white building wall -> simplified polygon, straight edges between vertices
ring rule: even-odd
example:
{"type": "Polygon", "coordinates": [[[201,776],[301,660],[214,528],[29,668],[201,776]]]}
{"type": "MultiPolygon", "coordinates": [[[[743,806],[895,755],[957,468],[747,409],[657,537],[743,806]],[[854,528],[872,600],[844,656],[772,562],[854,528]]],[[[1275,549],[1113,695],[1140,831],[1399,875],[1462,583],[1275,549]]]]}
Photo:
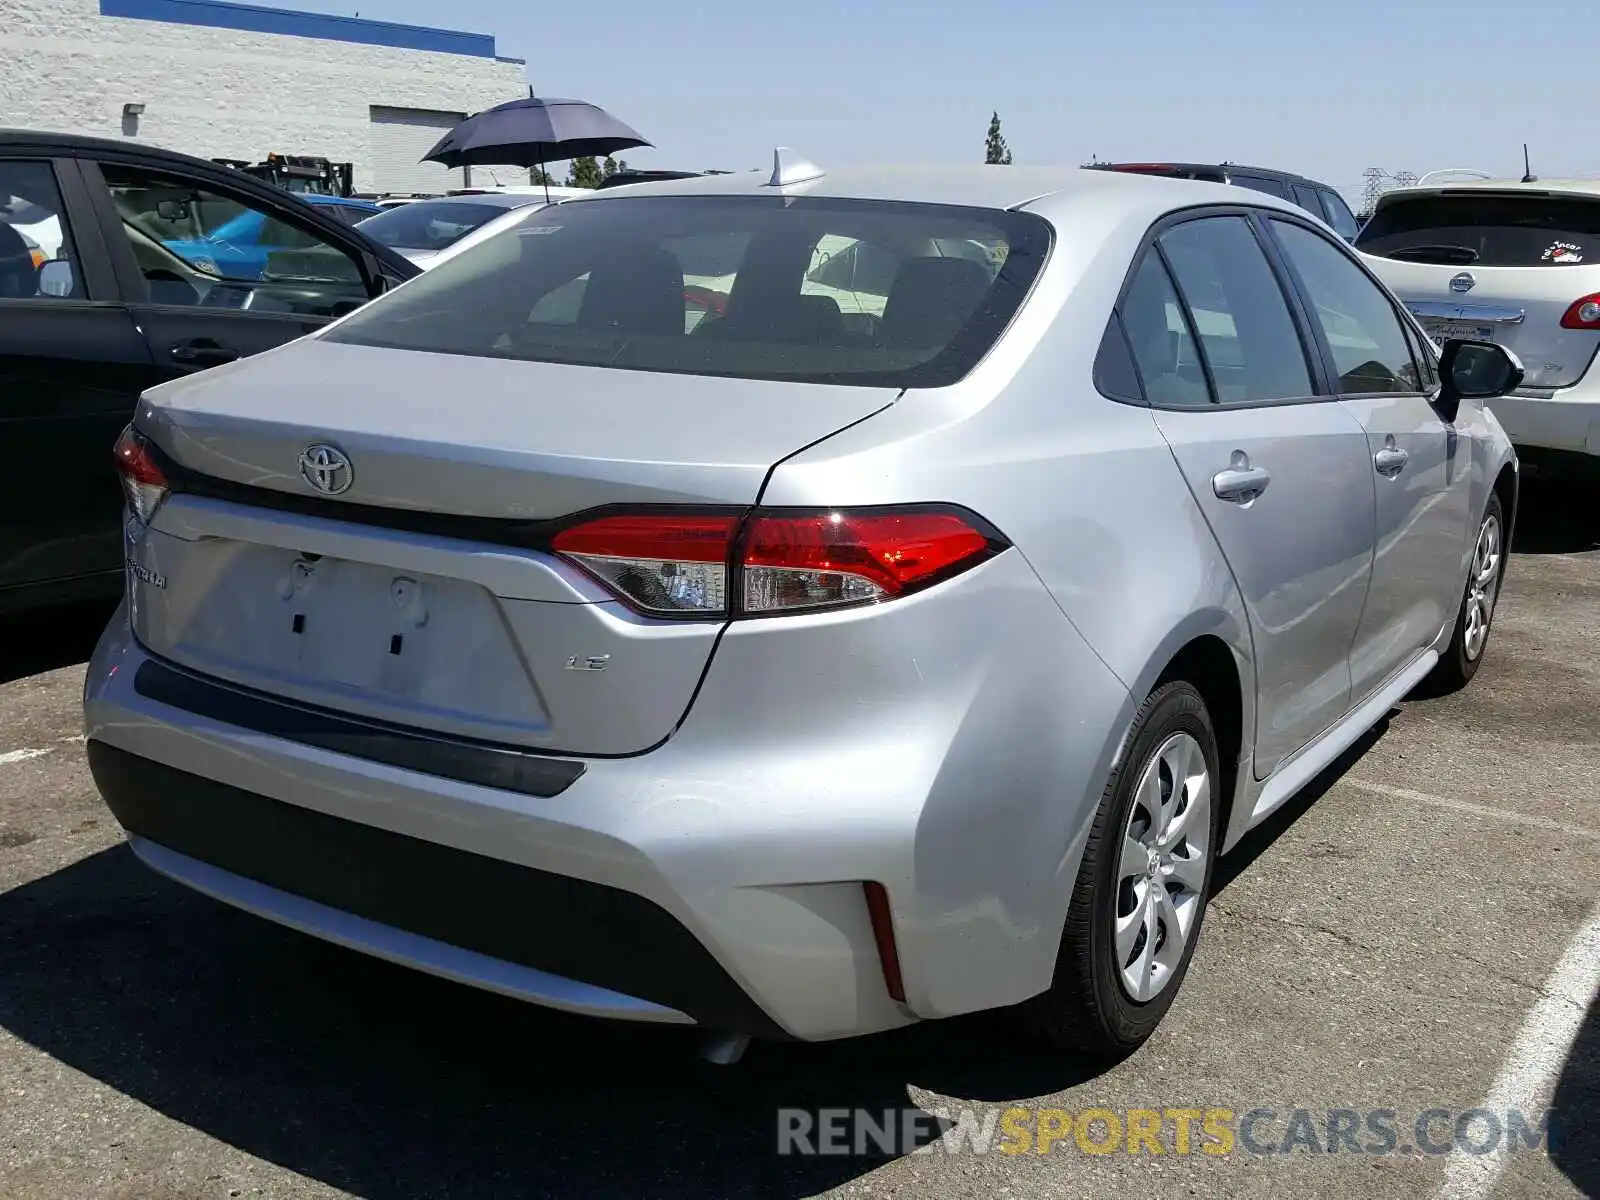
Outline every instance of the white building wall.
{"type": "Polygon", "coordinates": [[[315,155],[355,164],[356,190],[374,189],[369,131],[371,105],[467,113],[528,94],[522,64],[494,58],[100,16],[98,0],[2,0],[0,28],[0,125],[131,139],[204,157],[263,159],[268,152],[315,155]],[[146,105],[135,126],[122,117],[125,102],[146,105]]]}

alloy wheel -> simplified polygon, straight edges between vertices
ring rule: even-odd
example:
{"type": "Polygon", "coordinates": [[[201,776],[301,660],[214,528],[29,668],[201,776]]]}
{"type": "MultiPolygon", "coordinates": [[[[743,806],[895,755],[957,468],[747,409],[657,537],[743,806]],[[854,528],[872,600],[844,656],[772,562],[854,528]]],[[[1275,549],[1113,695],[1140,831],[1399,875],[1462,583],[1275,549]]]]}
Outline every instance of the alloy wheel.
{"type": "Polygon", "coordinates": [[[1136,788],[1122,840],[1118,869],[1113,939],[1121,986],[1135,1002],[1146,1003],[1160,994],[1174,979],[1203,906],[1211,835],[1211,780],[1204,752],[1195,737],[1179,732],[1162,743],[1147,763],[1136,788]]]}
{"type": "Polygon", "coordinates": [[[1485,517],[1476,542],[1466,596],[1466,623],[1462,640],[1463,652],[1468,661],[1475,661],[1482,653],[1487,640],[1500,584],[1502,555],[1500,522],[1493,512],[1485,517]]]}

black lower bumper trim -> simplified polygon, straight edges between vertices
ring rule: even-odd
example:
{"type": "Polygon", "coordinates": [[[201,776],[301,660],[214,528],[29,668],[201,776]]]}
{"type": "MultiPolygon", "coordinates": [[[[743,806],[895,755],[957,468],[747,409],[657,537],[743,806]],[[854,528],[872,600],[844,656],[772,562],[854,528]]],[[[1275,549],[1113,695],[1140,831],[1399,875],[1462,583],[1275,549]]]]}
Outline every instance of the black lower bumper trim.
{"type": "Polygon", "coordinates": [[[97,787],[126,831],[184,855],[285,892],[398,929],[680,1010],[709,1028],[773,1038],[786,1036],[690,931],[654,902],[625,890],[517,865],[332,816],[200,777],[93,740],[86,751],[97,787]]]}
{"type": "Polygon", "coordinates": [[[255,692],[206,679],[155,660],[146,660],[134,675],[134,691],[148,699],[234,726],[352,756],[459,781],[545,798],[557,796],[585,773],[581,761],[551,757],[492,743],[453,738],[380,722],[354,719],[319,709],[289,703],[255,692]]]}

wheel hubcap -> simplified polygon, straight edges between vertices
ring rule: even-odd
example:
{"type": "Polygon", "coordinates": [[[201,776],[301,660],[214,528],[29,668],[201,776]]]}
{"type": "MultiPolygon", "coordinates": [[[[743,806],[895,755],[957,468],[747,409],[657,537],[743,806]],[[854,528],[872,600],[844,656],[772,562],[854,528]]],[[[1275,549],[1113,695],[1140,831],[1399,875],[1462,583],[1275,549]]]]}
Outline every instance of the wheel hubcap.
{"type": "Polygon", "coordinates": [[[1148,1002],[1169,986],[1181,962],[1201,909],[1209,856],[1211,783],[1204,753],[1194,737],[1182,732],[1166,739],[1147,763],[1137,786],[1123,837],[1119,862],[1113,940],[1121,984],[1133,1001],[1148,1002]]]}
{"type": "Polygon", "coordinates": [[[1463,650],[1468,661],[1474,661],[1481,655],[1488,637],[1500,582],[1501,552],[1501,535],[1499,521],[1491,514],[1484,519],[1475,546],[1465,601],[1466,623],[1463,639],[1463,650]]]}

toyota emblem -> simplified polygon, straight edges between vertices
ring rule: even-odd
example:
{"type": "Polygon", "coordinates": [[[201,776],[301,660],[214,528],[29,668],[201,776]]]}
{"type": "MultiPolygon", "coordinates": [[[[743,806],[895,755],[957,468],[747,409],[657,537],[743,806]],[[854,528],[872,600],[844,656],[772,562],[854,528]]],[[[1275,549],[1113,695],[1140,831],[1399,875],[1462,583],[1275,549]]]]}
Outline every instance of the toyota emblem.
{"type": "Polygon", "coordinates": [[[1475,286],[1475,277],[1467,272],[1461,272],[1453,277],[1449,282],[1450,289],[1456,293],[1467,293],[1475,286]]]}
{"type": "Polygon", "coordinates": [[[336,447],[323,443],[314,443],[304,448],[299,459],[299,467],[302,477],[317,491],[327,495],[338,495],[348,490],[353,482],[353,467],[348,457],[336,447]]]}

